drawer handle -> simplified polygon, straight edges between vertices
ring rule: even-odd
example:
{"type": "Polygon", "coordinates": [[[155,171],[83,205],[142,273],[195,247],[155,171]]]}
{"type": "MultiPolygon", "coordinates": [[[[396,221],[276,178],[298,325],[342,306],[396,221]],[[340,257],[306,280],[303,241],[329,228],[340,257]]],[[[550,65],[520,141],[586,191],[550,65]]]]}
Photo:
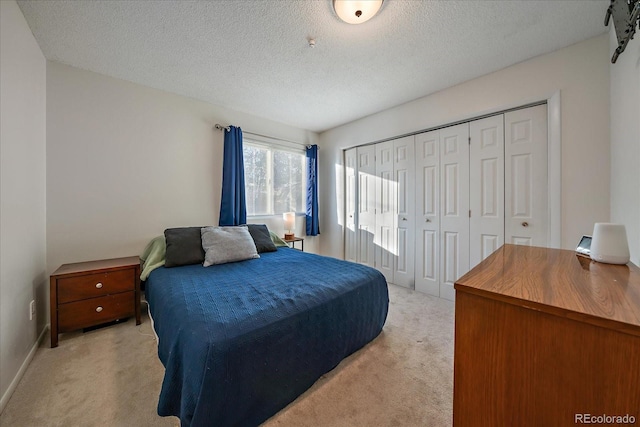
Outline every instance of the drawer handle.
{"type": "Polygon", "coordinates": [[[99,282],[100,283],[98,283],[94,286],[99,289],[101,289],[103,286],[103,284],[99,282]]]}
{"type": "Polygon", "coordinates": [[[97,311],[99,313],[103,311],[103,307],[101,306],[99,306],[96,308],[96,313],[97,311]]]}
{"type": "Polygon", "coordinates": [[[526,222],[522,222],[521,226],[522,225],[524,227],[528,227],[529,224],[526,222]]]}

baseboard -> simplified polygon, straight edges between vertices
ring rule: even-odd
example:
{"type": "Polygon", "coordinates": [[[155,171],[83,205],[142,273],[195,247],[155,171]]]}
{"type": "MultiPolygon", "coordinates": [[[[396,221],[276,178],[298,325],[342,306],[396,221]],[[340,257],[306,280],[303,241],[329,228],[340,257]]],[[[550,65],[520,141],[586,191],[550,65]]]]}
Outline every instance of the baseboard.
{"type": "Polygon", "coordinates": [[[0,400],[0,413],[2,413],[6,405],[9,401],[12,395],[26,371],[33,358],[34,357],[39,346],[46,334],[49,329],[49,325],[45,325],[45,326],[33,346],[20,368],[13,380],[4,394],[0,400]]]}

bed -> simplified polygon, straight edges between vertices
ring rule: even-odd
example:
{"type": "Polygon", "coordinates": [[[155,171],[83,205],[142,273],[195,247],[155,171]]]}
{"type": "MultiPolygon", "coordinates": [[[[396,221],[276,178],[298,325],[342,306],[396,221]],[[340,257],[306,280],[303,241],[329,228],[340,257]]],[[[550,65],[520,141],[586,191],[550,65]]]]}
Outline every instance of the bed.
{"type": "Polygon", "coordinates": [[[169,268],[161,267],[152,271],[146,281],[146,296],[158,341],[158,356],[166,368],[158,405],[158,413],[163,416],[172,415],[180,418],[182,427],[197,426],[258,425],[286,406],[343,359],[361,348],[379,335],[386,320],[389,302],[387,284],[382,273],[369,267],[286,248],[279,248],[276,252],[261,253],[260,258],[208,267],[192,265],[169,268]]]}

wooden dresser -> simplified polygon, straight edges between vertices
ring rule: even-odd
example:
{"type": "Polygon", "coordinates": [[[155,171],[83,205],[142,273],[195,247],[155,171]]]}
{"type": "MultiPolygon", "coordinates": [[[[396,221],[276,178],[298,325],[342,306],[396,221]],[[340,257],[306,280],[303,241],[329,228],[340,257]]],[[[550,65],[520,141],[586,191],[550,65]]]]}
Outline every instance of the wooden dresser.
{"type": "Polygon", "coordinates": [[[632,416],[640,424],[640,269],[632,264],[619,266],[597,263],[577,255],[572,251],[510,245],[505,245],[456,282],[454,374],[454,426],[573,426],[588,417],[603,416],[632,416]]]}
{"type": "Polygon", "coordinates": [[[140,313],[140,261],[138,256],[61,265],[50,277],[51,346],[52,348],[58,346],[58,334],[101,324],[135,315],[137,325],[141,324],[140,313]]]}

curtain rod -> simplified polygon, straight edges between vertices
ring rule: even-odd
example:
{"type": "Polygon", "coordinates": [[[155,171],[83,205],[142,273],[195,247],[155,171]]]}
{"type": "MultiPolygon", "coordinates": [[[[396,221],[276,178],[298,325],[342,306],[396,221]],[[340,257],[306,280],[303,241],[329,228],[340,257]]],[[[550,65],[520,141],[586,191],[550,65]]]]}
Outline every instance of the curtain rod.
{"type": "MultiPolygon", "coordinates": [[[[298,142],[280,138],[269,136],[248,131],[243,131],[243,134],[244,133],[255,136],[271,139],[278,141],[286,142],[294,144],[303,146],[307,148],[311,148],[311,144],[306,144],[298,142]]],[[[226,130],[227,132],[231,130],[229,126],[223,126],[219,124],[215,124],[214,128],[221,131],[226,130]]]]}

